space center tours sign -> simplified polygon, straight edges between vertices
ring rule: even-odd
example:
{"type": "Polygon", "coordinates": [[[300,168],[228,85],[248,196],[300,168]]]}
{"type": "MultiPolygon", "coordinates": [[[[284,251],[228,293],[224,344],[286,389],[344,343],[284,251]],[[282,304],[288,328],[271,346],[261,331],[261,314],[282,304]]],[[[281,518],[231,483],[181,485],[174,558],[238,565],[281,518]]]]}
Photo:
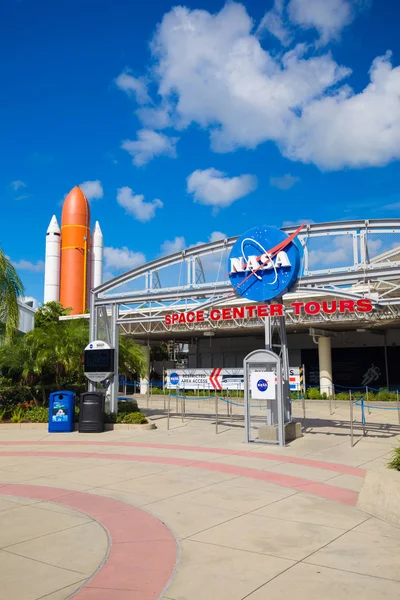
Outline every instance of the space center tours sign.
{"type": "Polygon", "coordinates": [[[320,314],[328,315],[350,313],[370,313],[373,309],[372,301],[368,298],[352,299],[311,300],[307,302],[295,301],[285,306],[281,301],[282,296],[290,290],[297,280],[300,270],[300,250],[295,238],[304,226],[301,226],[289,236],[277,228],[264,226],[251,229],[238,239],[232,247],[228,263],[228,273],[234,294],[254,303],[244,306],[219,307],[166,314],[164,318],[164,325],[170,326],[232,320],[261,319],[268,317],[283,317],[288,310],[295,315],[314,316],[320,314]]]}

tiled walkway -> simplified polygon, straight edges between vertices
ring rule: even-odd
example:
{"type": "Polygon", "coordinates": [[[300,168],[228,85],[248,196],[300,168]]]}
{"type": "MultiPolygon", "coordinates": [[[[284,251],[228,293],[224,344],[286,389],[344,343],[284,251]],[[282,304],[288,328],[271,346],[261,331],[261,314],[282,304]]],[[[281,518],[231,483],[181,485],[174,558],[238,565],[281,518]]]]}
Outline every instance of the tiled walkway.
{"type": "Polygon", "coordinates": [[[109,432],[97,435],[69,434],[48,435],[45,431],[0,429],[0,580],[6,584],[0,588],[1,600],[65,600],[86,584],[74,597],[80,600],[204,600],[277,600],[292,593],[297,599],[352,600],[397,600],[400,596],[400,530],[357,510],[355,505],[366,469],[383,469],[395,440],[363,440],[351,450],[347,439],[309,435],[283,449],[259,446],[249,448],[241,443],[242,430],[231,428],[215,436],[203,422],[192,421],[167,432],[162,418],[157,431],[137,432],[109,432]],[[172,584],[162,593],[172,574],[172,584]]]}

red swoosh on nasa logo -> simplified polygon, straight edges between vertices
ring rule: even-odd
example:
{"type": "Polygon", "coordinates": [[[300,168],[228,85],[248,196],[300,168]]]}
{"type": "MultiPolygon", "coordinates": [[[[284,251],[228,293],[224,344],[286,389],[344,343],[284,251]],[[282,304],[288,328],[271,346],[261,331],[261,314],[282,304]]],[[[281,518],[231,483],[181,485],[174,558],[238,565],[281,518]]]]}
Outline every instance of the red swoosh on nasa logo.
{"type": "MultiPolygon", "coordinates": [[[[260,264],[258,268],[251,271],[247,277],[242,281],[234,288],[235,290],[243,284],[250,277],[261,268],[272,258],[292,242],[299,233],[302,230],[306,223],[301,224],[297,230],[291,234],[288,238],[284,240],[268,251],[269,257],[267,260],[260,264]]],[[[261,254],[256,260],[260,260],[261,254]]]]}

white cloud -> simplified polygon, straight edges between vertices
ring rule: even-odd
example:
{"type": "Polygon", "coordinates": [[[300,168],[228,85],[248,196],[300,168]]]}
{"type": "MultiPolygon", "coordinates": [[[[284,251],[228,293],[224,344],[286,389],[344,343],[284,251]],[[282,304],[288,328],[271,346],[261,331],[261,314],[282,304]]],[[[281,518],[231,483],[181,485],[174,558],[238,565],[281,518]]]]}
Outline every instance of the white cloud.
{"type": "Polygon", "coordinates": [[[187,177],[187,192],[193,194],[196,201],[202,204],[213,206],[215,208],[223,208],[228,206],[237,200],[245,196],[256,189],[257,185],[257,178],[252,175],[242,175],[235,177],[227,177],[225,173],[213,168],[209,168],[204,170],[196,170],[187,177]]]}
{"type": "Polygon", "coordinates": [[[11,185],[9,186],[13,188],[14,191],[20,190],[19,189],[27,187],[26,183],[21,180],[16,180],[12,182],[9,184],[11,185]]]}
{"type": "Polygon", "coordinates": [[[160,199],[155,199],[151,202],[145,202],[143,194],[134,194],[133,190],[129,187],[126,186],[119,189],[117,193],[117,203],[124,208],[126,212],[141,222],[146,222],[154,218],[155,214],[157,208],[163,208],[163,203],[160,199]]]}
{"type": "MultiPolygon", "coordinates": [[[[144,264],[146,260],[145,255],[141,252],[135,252],[130,250],[125,246],[120,248],[108,247],[104,247],[104,252],[105,264],[107,269],[125,270],[129,270],[144,264]]],[[[112,278],[112,274],[108,273],[111,277],[108,278],[112,278]]]]}
{"type": "Polygon", "coordinates": [[[152,102],[148,94],[147,88],[147,84],[143,78],[137,78],[130,74],[128,70],[120,74],[115,81],[116,85],[123,91],[129,94],[134,94],[135,97],[138,104],[147,104],[152,102]]]}
{"type": "Polygon", "coordinates": [[[104,194],[101,182],[100,180],[89,180],[79,184],[79,186],[85,195],[88,201],[96,199],[101,199],[104,194]]]}
{"type": "Polygon", "coordinates": [[[265,14],[260,23],[257,30],[257,34],[261,34],[265,31],[267,31],[281,42],[284,47],[290,44],[292,40],[292,36],[289,31],[287,26],[284,22],[284,0],[275,0],[273,8],[265,14]]]}
{"type": "MultiPolygon", "coordinates": [[[[353,236],[344,234],[333,237],[329,240],[321,239],[318,244],[318,238],[314,238],[314,244],[321,247],[313,248],[309,251],[309,268],[319,270],[325,267],[334,266],[349,266],[353,264],[353,236]]],[[[370,257],[375,256],[382,247],[382,240],[376,240],[368,239],[368,249],[370,257]]]]}
{"type": "Polygon", "coordinates": [[[133,164],[137,166],[143,166],[156,156],[163,155],[174,158],[177,156],[176,151],[176,144],[179,138],[170,137],[156,132],[149,129],[142,129],[137,132],[138,140],[127,140],[123,142],[121,148],[129,152],[129,153],[133,158],[133,164]]]}
{"type": "Polygon", "coordinates": [[[177,236],[172,240],[166,240],[161,246],[161,251],[162,255],[167,255],[184,250],[186,247],[186,242],[184,236],[177,236]]]}
{"type": "Polygon", "coordinates": [[[285,174],[284,176],[278,177],[270,177],[270,184],[275,187],[282,190],[287,190],[291,188],[297,183],[300,181],[300,178],[289,174],[285,174]]]}
{"type": "Polygon", "coordinates": [[[300,225],[304,223],[309,224],[316,222],[311,219],[298,219],[296,220],[287,220],[283,221],[282,226],[283,227],[299,226],[300,225]]]}
{"type": "Polygon", "coordinates": [[[285,153],[291,158],[305,162],[312,162],[324,169],[339,169],[347,166],[354,167],[381,166],[400,157],[400,67],[392,68],[389,52],[386,56],[375,59],[370,70],[371,83],[359,94],[354,94],[350,88],[344,87],[335,94],[313,101],[304,109],[302,117],[295,122],[289,133],[285,153]]]}
{"type": "Polygon", "coordinates": [[[14,267],[18,270],[27,271],[35,273],[44,272],[45,265],[44,261],[40,260],[35,263],[24,259],[21,259],[17,261],[11,261],[14,267]]]}
{"type": "Polygon", "coordinates": [[[290,0],[288,7],[288,13],[291,21],[295,24],[305,29],[314,28],[320,33],[320,44],[326,44],[333,39],[337,39],[343,29],[346,25],[350,24],[354,17],[353,2],[346,0],[290,0]]]}
{"type": "MultiPolygon", "coordinates": [[[[380,166],[400,157],[400,67],[392,68],[389,55],[374,60],[371,70],[371,83],[358,94],[341,82],[352,72],[347,67],[337,64],[330,52],[315,51],[315,47],[299,44],[287,52],[275,54],[264,49],[254,31],[254,25],[243,4],[230,2],[218,13],[175,7],[163,17],[151,45],[153,69],[152,74],[158,85],[161,106],[169,105],[171,118],[178,128],[184,129],[195,123],[210,132],[212,150],[225,153],[240,148],[254,148],[267,141],[275,141],[284,156],[296,161],[315,164],[322,169],[340,169],[346,167],[380,166]]],[[[348,20],[345,1],[324,0],[323,6],[329,6],[330,23],[314,16],[314,24],[323,36],[336,35],[348,20]]],[[[133,156],[142,164],[154,155],[151,150],[142,157],[140,147],[133,146],[133,156]]],[[[294,19],[302,20],[304,28],[312,19],[297,11],[295,2],[291,10],[294,19]]]]}
{"type": "Polygon", "coordinates": [[[139,119],[145,127],[153,129],[163,129],[171,125],[171,121],[168,107],[160,107],[156,108],[152,107],[141,107],[135,112],[139,119]]]}

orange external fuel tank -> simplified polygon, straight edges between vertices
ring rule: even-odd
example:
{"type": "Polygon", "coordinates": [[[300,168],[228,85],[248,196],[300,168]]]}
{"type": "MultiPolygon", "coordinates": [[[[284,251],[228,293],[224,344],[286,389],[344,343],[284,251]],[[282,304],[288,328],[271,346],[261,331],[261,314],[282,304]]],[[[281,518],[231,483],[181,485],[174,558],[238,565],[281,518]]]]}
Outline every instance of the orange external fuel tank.
{"type": "Polygon", "coordinates": [[[90,251],[90,209],[87,199],[81,189],[77,186],[70,191],[64,202],[62,210],[61,237],[61,265],[60,288],[60,301],[65,308],[72,308],[71,314],[83,314],[88,305],[87,283],[89,279],[90,251]]]}

